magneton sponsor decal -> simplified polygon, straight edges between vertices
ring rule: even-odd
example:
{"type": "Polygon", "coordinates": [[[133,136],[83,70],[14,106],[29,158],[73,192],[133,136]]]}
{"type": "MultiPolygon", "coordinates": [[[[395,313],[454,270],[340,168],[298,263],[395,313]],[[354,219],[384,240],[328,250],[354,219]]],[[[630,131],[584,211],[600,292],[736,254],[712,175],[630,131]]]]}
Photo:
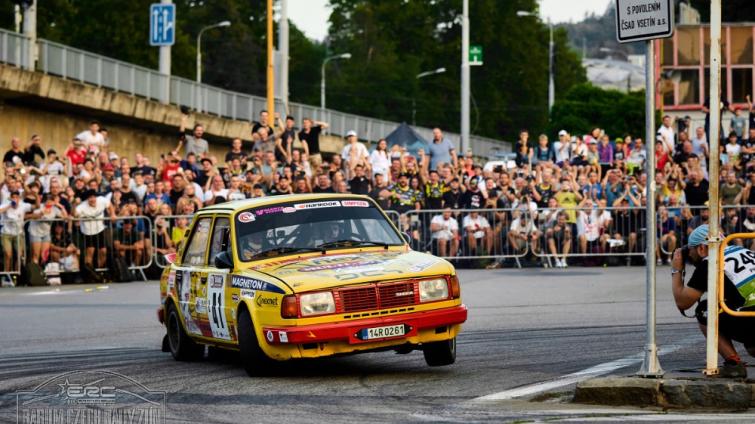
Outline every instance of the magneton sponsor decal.
{"type": "Polygon", "coordinates": [[[253,213],[249,212],[243,212],[238,215],[238,218],[237,218],[239,222],[246,223],[254,221],[256,219],[253,213]]]}
{"type": "Polygon", "coordinates": [[[268,214],[279,213],[283,211],[283,207],[279,206],[275,206],[277,207],[272,207],[262,208],[255,211],[256,215],[260,216],[268,214]]]}
{"type": "Polygon", "coordinates": [[[279,341],[282,343],[288,343],[287,333],[284,331],[279,331],[278,334],[279,341]]]}
{"type": "Polygon", "coordinates": [[[341,201],[343,207],[368,207],[370,206],[368,202],[367,201],[359,200],[342,200],[344,201],[341,201]]]}
{"type": "Polygon", "coordinates": [[[341,206],[340,201],[323,201],[319,202],[315,202],[295,204],[294,207],[297,210],[302,210],[322,208],[337,207],[341,206]]]}
{"type": "Polygon", "coordinates": [[[255,296],[255,291],[253,290],[242,289],[241,291],[240,289],[240,296],[244,298],[254,298],[255,296]]]}
{"type": "Polygon", "coordinates": [[[271,344],[274,340],[274,335],[272,331],[268,330],[266,333],[266,338],[271,344]]]}
{"type": "Polygon", "coordinates": [[[218,288],[223,287],[223,276],[219,275],[211,275],[210,278],[210,286],[213,288],[218,288]]]}
{"type": "Polygon", "coordinates": [[[278,306],[278,298],[269,298],[261,296],[260,296],[258,297],[257,297],[255,302],[258,307],[274,306],[278,306]]]}
{"type": "Polygon", "coordinates": [[[344,268],[365,267],[363,266],[373,265],[381,263],[380,261],[352,261],[350,262],[337,263],[318,265],[310,266],[299,269],[300,272],[313,272],[329,270],[335,270],[344,268]]]}
{"type": "Polygon", "coordinates": [[[270,283],[252,278],[237,275],[233,275],[231,282],[231,287],[236,288],[260,291],[265,291],[277,293],[285,293],[282,289],[270,283]]]}

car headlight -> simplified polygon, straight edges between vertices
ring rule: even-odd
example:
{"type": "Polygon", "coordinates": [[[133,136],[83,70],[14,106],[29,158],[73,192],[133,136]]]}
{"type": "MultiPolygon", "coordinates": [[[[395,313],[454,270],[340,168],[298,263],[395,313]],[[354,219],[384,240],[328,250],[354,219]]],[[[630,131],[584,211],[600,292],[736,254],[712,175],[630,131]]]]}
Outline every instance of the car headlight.
{"type": "Polygon", "coordinates": [[[442,278],[436,278],[436,279],[420,281],[419,284],[420,302],[428,302],[446,299],[449,297],[448,284],[446,280],[442,278]]]}
{"type": "Polygon", "coordinates": [[[333,296],[331,292],[318,292],[316,293],[302,294],[299,299],[301,314],[303,316],[309,316],[327,314],[335,312],[335,304],[333,296]]]}

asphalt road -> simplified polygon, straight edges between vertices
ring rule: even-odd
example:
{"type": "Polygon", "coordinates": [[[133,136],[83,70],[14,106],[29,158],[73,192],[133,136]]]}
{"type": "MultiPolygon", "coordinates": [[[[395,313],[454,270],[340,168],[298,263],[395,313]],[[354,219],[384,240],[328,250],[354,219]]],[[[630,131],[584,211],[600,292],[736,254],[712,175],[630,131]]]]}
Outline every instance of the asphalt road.
{"type": "MultiPolygon", "coordinates": [[[[275,377],[249,378],[230,354],[192,363],[178,363],[159,349],[164,330],[154,317],[158,298],[157,282],[113,284],[106,288],[91,286],[67,286],[60,288],[13,288],[0,291],[0,422],[16,422],[16,391],[32,389],[52,376],[75,370],[109,370],[132,378],[150,389],[167,391],[166,422],[301,422],[360,423],[385,422],[493,422],[573,419],[719,421],[754,422],[753,415],[654,415],[656,411],[594,408],[547,401],[530,402],[515,400],[483,402],[475,398],[549,381],[627,357],[629,366],[617,369],[613,373],[632,373],[640,367],[631,357],[641,352],[645,342],[644,267],[620,268],[591,268],[503,270],[461,270],[462,297],[471,314],[459,338],[457,364],[441,368],[428,368],[420,351],[405,355],[378,353],[321,360],[289,363],[275,377]]],[[[658,341],[665,353],[661,358],[663,369],[694,369],[704,365],[704,340],[693,320],[682,317],[672,303],[668,267],[661,267],[658,276],[658,341]]],[[[550,391],[568,391],[568,385],[550,391]]]]}

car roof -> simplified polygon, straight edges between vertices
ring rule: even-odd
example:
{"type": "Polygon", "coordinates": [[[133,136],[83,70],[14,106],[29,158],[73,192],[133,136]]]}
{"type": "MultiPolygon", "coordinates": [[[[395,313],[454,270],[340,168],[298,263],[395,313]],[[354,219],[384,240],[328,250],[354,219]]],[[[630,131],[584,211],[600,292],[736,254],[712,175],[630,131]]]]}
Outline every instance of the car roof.
{"type": "Polygon", "coordinates": [[[232,213],[237,211],[246,209],[272,205],[294,201],[311,201],[337,199],[360,199],[369,200],[369,197],[361,195],[338,193],[320,193],[316,194],[297,194],[287,195],[269,196],[226,202],[216,205],[207,206],[199,210],[196,214],[211,214],[219,212],[223,212],[232,213]]]}

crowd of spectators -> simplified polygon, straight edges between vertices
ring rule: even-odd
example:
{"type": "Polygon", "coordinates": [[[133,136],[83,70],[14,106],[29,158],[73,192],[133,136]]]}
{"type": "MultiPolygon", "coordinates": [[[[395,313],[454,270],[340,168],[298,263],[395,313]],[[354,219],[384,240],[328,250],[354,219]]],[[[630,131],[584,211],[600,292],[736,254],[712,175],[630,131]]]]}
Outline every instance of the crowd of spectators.
{"type": "MultiPolygon", "coordinates": [[[[186,217],[204,206],[240,199],[296,193],[356,193],[370,196],[386,210],[394,211],[400,229],[410,234],[414,247],[451,258],[488,257],[487,267],[503,266],[505,256],[551,257],[546,263],[565,268],[573,255],[627,254],[643,252],[647,178],[655,178],[657,193],[659,250],[658,261],[663,262],[693,228],[707,221],[709,144],[706,129],[664,116],[654,143],[656,168],[651,176],[645,172],[646,151],[643,138],[625,134],[608,134],[597,126],[588,134],[573,134],[561,129],[553,141],[543,133],[532,142],[528,130],[521,130],[510,157],[482,164],[469,150],[460,155],[438,127],[427,147],[414,153],[381,139],[371,149],[358,140],[358,133],[349,130],[341,154],[327,155],[320,150],[320,135],[329,125],[305,117],[298,128],[295,117],[270,116],[263,110],[252,127],[251,142],[233,139],[224,156],[211,155],[202,124],[187,128],[190,117],[184,114],[174,149],[153,159],[137,152],[133,157],[121,156],[109,139],[108,131],[93,120],[88,129],[74,136],[64,153],[46,148],[40,135],[33,135],[25,142],[15,136],[3,158],[4,174],[0,189],[0,213],[4,272],[18,270],[23,258],[40,265],[55,261],[68,271],[83,265],[98,268],[108,267],[109,256],[123,257],[134,266],[147,263],[154,252],[171,253],[181,241],[189,221],[186,217]],[[68,217],[81,218],[74,226],[68,217]]],[[[755,205],[755,189],[755,127],[752,106],[747,120],[737,110],[720,148],[722,221],[724,232],[755,230],[755,205]]]]}

